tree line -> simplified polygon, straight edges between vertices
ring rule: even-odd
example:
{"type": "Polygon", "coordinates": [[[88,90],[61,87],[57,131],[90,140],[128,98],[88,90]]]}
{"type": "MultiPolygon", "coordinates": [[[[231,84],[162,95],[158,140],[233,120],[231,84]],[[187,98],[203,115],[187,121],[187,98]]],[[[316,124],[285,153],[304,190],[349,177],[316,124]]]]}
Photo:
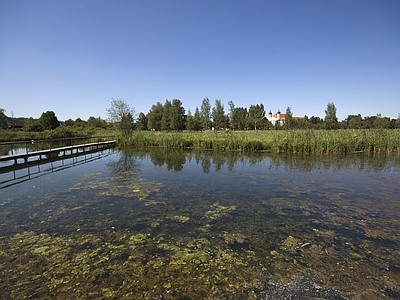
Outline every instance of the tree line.
{"type": "Polygon", "coordinates": [[[226,112],[221,100],[216,99],[213,106],[208,98],[203,98],[200,108],[197,105],[193,114],[189,109],[186,115],[182,102],[179,99],[167,100],[164,103],[158,102],[152,106],[147,114],[140,112],[135,120],[133,120],[134,110],[123,100],[113,100],[111,107],[114,113],[110,120],[117,124],[121,124],[122,129],[126,131],[132,130],[171,131],[177,131],[188,130],[192,131],[211,130],[268,130],[273,129],[277,130],[292,129],[372,129],[382,128],[391,129],[400,128],[400,116],[396,119],[391,119],[380,115],[362,118],[361,115],[349,115],[345,120],[339,121],[336,114],[337,112],[334,103],[328,103],[325,112],[325,117],[323,118],[313,116],[295,117],[290,107],[287,108],[284,114],[285,118],[283,122],[271,122],[268,118],[263,104],[256,104],[252,105],[248,108],[242,107],[236,107],[232,101],[228,102],[228,111],[226,112]],[[123,122],[127,115],[126,112],[129,112],[129,122],[123,122]],[[119,110],[120,114],[114,114],[119,110]]]}
{"type": "MultiPolygon", "coordinates": [[[[228,102],[227,112],[222,101],[217,99],[212,107],[210,99],[206,97],[202,101],[200,107],[196,106],[194,112],[186,111],[180,99],[167,100],[163,103],[159,102],[153,104],[147,114],[141,112],[136,116],[135,109],[122,99],[112,99],[110,107],[106,109],[108,120],[91,116],[86,121],[79,118],[75,120],[69,119],[61,123],[53,111],[44,111],[39,119],[29,118],[23,120],[23,130],[37,132],[48,130],[53,130],[61,126],[77,130],[81,129],[98,128],[106,129],[115,125],[125,133],[135,130],[168,131],[180,131],[187,130],[191,131],[214,130],[263,130],[316,129],[376,129],[380,128],[391,129],[400,128],[400,116],[396,119],[391,119],[387,117],[383,117],[379,114],[375,116],[348,115],[344,120],[339,121],[336,115],[336,106],[331,102],[327,104],[324,118],[313,116],[295,117],[290,107],[286,108],[284,121],[275,123],[270,121],[266,112],[263,104],[253,104],[248,107],[236,107],[232,100],[228,102]]],[[[5,115],[5,110],[0,108],[0,128],[7,129],[7,121],[11,119],[5,115]]]]}
{"type": "Polygon", "coordinates": [[[75,120],[69,119],[63,122],[59,121],[56,115],[53,111],[46,111],[41,114],[40,118],[36,119],[31,117],[27,118],[20,118],[16,119],[8,117],[5,113],[4,109],[0,109],[0,129],[8,129],[8,121],[13,120],[18,120],[22,124],[23,124],[22,128],[16,128],[29,132],[40,132],[48,130],[54,130],[60,127],[65,127],[73,129],[78,129],[103,128],[105,129],[112,126],[105,120],[99,117],[95,117],[91,116],[86,120],[82,120],[80,117],[75,120]]]}

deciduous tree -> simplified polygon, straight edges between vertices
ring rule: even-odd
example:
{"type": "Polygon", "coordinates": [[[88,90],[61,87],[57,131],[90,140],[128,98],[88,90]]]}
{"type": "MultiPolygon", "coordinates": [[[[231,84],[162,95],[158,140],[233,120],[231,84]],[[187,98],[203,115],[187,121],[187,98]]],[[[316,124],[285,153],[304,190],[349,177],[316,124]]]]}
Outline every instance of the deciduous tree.
{"type": "Polygon", "coordinates": [[[47,111],[43,113],[39,119],[39,122],[42,130],[53,130],[59,126],[60,125],[58,120],[54,112],[52,111],[47,111]]]}
{"type": "Polygon", "coordinates": [[[286,115],[285,119],[284,124],[285,129],[292,129],[293,127],[293,115],[290,107],[287,107],[286,111],[286,115]]]}
{"type": "Polygon", "coordinates": [[[397,117],[396,122],[395,125],[396,123],[395,127],[398,129],[400,129],[400,113],[398,113],[398,119],[397,117]]]}
{"type": "Polygon", "coordinates": [[[135,109],[130,107],[123,99],[112,99],[111,105],[110,108],[106,109],[109,120],[111,123],[115,123],[122,131],[126,133],[130,131],[133,127],[134,118],[135,114],[135,109]]]}
{"type": "Polygon", "coordinates": [[[120,128],[124,134],[128,134],[131,133],[134,128],[134,120],[133,115],[129,112],[123,116],[120,123],[120,128]]]}
{"type": "Polygon", "coordinates": [[[31,117],[29,117],[29,118],[25,120],[23,128],[24,131],[31,132],[38,132],[42,131],[42,128],[38,119],[34,119],[31,117]]]}
{"type": "Polygon", "coordinates": [[[327,109],[325,111],[325,115],[324,124],[326,129],[337,129],[338,127],[338,119],[336,115],[336,108],[333,102],[329,102],[327,105],[327,109]]]}
{"type": "Polygon", "coordinates": [[[136,129],[139,130],[147,130],[147,125],[148,121],[146,116],[142,111],[141,114],[140,112],[136,121],[136,129]]]}
{"type": "Polygon", "coordinates": [[[195,126],[194,117],[191,113],[190,109],[189,108],[188,113],[186,119],[186,129],[192,131],[196,130],[195,129],[195,126]]]}
{"type": "Polygon", "coordinates": [[[201,115],[199,110],[197,106],[196,107],[195,112],[193,116],[194,120],[194,130],[198,131],[201,130],[201,115]]]}
{"type": "Polygon", "coordinates": [[[390,128],[390,118],[386,117],[382,117],[381,114],[377,114],[377,115],[373,122],[373,128],[379,129],[383,129],[383,128],[387,129],[390,128]]]}
{"type": "Polygon", "coordinates": [[[106,128],[106,124],[105,120],[103,120],[99,117],[90,116],[86,122],[88,126],[99,128],[106,128]]]}
{"type": "Polygon", "coordinates": [[[235,106],[232,100],[231,99],[228,103],[229,107],[229,124],[228,124],[231,129],[234,129],[233,122],[233,115],[235,108],[235,106]]]}
{"type": "Polygon", "coordinates": [[[207,97],[202,100],[202,104],[200,109],[201,119],[202,119],[201,124],[203,129],[205,130],[210,129],[211,113],[211,106],[210,101],[207,97]]]}
{"type": "Polygon", "coordinates": [[[357,115],[347,115],[349,116],[345,119],[347,127],[347,128],[352,129],[359,129],[363,128],[363,120],[361,115],[359,114],[357,115]]]}
{"type": "Polygon", "coordinates": [[[231,122],[232,122],[233,129],[242,130],[243,130],[247,127],[246,126],[248,119],[248,113],[247,108],[239,107],[235,107],[232,113],[232,118],[231,122]]]}
{"type": "Polygon", "coordinates": [[[152,106],[148,114],[147,115],[148,123],[147,128],[150,130],[161,130],[161,122],[163,115],[163,107],[162,103],[158,102],[156,104],[152,105],[152,106]]]}
{"type": "Polygon", "coordinates": [[[172,131],[173,130],[180,131],[184,129],[185,125],[185,110],[182,105],[182,102],[178,99],[173,99],[171,109],[171,122],[170,126],[172,131]]]}
{"type": "Polygon", "coordinates": [[[163,106],[163,110],[161,122],[161,130],[169,130],[171,129],[172,111],[172,105],[170,101],[168,100],[166,100],[163,106]]]}
{"type": "Polygon", "coordinates": [[[214,126],[216,130],[225,129],[227,126],[227,117],[225,116],[224,107],[221,102],[221,100],[215,100],[215,105],[212,110],[212,115],[214,126]]]}
{"type": "Polygon", "coordinates": [[[256,105],[251,105],[249,108],[248,118],[249,122],[249,126],[254,129],[257,130],[257,129],[261,129],[262,127],[263,120],[265,116],[265,112],[263,104],[258,104],[256,105]]]}
{"type": "Polygon", "coordinates": [[[0,128],[5,129],[7,128],[7,116],[5,114],[5,110],[1,108],[0,109],[0,128]]]}

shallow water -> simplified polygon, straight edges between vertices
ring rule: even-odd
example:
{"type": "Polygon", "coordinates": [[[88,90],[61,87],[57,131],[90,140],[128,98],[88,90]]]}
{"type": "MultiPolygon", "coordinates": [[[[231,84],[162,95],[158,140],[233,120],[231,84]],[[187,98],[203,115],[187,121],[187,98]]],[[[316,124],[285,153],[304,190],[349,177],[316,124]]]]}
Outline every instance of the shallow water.
{"type": "Polygon", "coordinates": [[[148,299],[161,293],[165,299],[256,299],[267,282],[285,283],[299,278],[309,280],[355,299],[390,299],[400,295],[400,155],[295,156],[260,153],[248,155],[236,152],[152,151],[115,151],[107,156],[43,175],[0,189],[0,290],[4,299],[65,299],[69,298],[92,299],[148,299]]]}

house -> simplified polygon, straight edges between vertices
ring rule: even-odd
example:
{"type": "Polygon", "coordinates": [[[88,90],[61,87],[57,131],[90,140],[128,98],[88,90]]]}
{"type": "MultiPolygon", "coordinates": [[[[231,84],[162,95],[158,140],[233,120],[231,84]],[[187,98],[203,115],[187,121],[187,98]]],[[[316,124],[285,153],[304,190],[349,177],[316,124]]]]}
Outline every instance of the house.
{"type": "Polygon", "coordinates": [[[7,129],[22,129],[24,124],[20,121],[16,119],[8,118],[7,121],[7,129]]]}
{"type": "MultiPolygon", "coordinates": [[[[273,114],[271,110],[269,112],[267,118],[269,122],[271,122],[272,125],[274,125],[278,124],[282,126],[283,125],[287,115],[286,114],[282,114],[278,108],[278,110],[277,112],[273,114]]],[[[301,117],[292,117],[292,120],[302,120],[305,118],[301,117]]]]}

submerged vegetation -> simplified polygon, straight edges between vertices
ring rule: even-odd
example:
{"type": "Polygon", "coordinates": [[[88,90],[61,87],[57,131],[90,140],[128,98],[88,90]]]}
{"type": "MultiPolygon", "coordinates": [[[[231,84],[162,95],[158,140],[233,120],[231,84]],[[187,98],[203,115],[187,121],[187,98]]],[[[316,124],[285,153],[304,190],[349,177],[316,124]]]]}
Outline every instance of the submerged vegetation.
{"type": "Polygon", "coordinates": [[[56,189],[43,185],[40,192],[33,189],[13,194],[2,193],[0,217],[2,232],[0,239],[0,289],[4,298],[15,299],[151,299],[161,295],[166,299],[261,299],[265,281],[271,286],[287,288],[293,282],[309,282],[304,286],[340,292],[344,296],[328,299],[390,299],[400,293],[400,242],[398,214],[398,177],[399,155],[387,154],[332,156],[318,156],[210,151],[140,150],[131,149],[112,159],[108,158],[89,173],[73,172],[73,179],[62,178],[56,189]],[[150,173],[149,161],[161,172],[150,173]],[[204,172],[190,172],[195,168],[204,172]]]}
{"type": "Polygon", "coordinates": [[[122,147],[152,147],[175,148],[194,148],[210,150],[259,151],[302,153],[340,153],[363,152],[400,152],[400,130],[365,130],[361,129],[359,130],[337,130],[333,131],[323,130],[287,130],[283,131],[279,130],[261,131],[236,131],[214,132],[210,131],[198,132],[160,132],[136,131],[129,135],[120,136],[118,144],[122,147]]]}

